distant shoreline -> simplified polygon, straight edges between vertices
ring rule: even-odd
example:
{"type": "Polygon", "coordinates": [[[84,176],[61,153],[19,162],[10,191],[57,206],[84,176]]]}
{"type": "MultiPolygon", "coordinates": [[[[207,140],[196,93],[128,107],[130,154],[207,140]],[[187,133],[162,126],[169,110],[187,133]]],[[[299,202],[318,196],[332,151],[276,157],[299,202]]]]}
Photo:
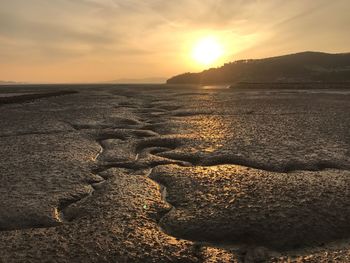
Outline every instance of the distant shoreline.
{"type": "Polygon", "coordinates": [[[134,84],[123,84],[101,83],[83,83],[79,84],[75,83],[40,84],[31,84],[27,83],[23,84],[0,84],[0,92],[10,92],[17,88],[22,89],[28,90],[39,88],[46,88],[50,89],[59,88],[65,89],[78,88],[91,88],[116,87],[148,87],[156,86],[179,87],[194,87],[217,86],[226,86],[230,89],[282,89],[280,90],[289,89],[301,90],[330,89],[350,89],[350,82],[238,82],[236,83],[211,83],[191,84],[179,83],[181,84],[165,83],[153,83],[155,84],[148,83],[142,84],[138,83],[134,84]]]}
{"type": "Polygon", "coordinates": [[[328,89],[341,88],[350,89],[350,82],[237,82],[239,83],[229,85],[231,86],[229,87],[233,89],[238,88],[252,88],[250,87],[259,88],[282,89],[290,88],[297,89],[328,89]]]}

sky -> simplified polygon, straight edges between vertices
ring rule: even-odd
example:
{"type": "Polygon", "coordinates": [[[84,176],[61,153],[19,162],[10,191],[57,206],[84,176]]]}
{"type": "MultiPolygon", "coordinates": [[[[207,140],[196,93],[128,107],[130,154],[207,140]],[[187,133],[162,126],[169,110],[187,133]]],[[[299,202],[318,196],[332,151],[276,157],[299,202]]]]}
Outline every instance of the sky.
{"type": "Polygon", "coordinates": [[[260,58],[304,51],[320,51],[333,53],[350,52],[350,36],[349,32],[350,18],[350,0],[344,0],[206,0],[16,0],[0,0],[0,80],[43,83],[103,82],[107,81],[140,79],[144,80],[166,78],[185,72],[197,72],[209,67],[215,67],[231,61],[249,58],[260,58]],[[210,65],[203,65],[194,60],[192,55],[197,41],[209,36],[216,39],[223,49],[222,56],[210,65]]]}

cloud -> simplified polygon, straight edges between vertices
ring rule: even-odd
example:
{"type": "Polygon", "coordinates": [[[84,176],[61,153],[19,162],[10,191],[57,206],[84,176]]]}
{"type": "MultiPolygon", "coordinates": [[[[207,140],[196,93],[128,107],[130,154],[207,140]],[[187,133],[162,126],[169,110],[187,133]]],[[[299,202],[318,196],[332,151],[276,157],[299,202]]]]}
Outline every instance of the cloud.
{"type": "MultiPolygon", "coordinates": [[[[146,62],[160,66],[153,69],[163,68],[166,63],[170,69],[163,69],[174,72],[194,69],[190,63],[183,62],[190,46],[196,38],[206,34],[214,34],[220,37],[227,47],[227,61],[243,57],[268,56],[275,52],[287,53],[303,47],[313,47],[318,50],[329,47],[323,42],[330,41],[332,47],[343,50],[348,42],[347,26],[350,22],[347,12],[350,6],[349,0],[330,1],[326,0],[311,1],[299,0],[292,1],[276,0],[267,1],[257,0],[179,0],[175,1],[153,0],[32,0],[0,0],[0,69],[8,64],[22,63],[44,65],[49,63],[75,60],[86,61],[105,61],[109,65],[116,61],[133,62],[124,68],[132,68],[136,63],[147,66],[146,62]]],[[[125,78],[128,73],[122,69],[120,74],[125,78]]],[[[111,80],[120,76],[111,76],[111,80]]],[[[153,76],[158,75],[154,71],[153,76]]]]}
{"type": "Polygon", "coordinates": [[[238,55],[241,57],[261,57],[272,56],[276,54],[284,54],[303,51],[316,51],[331,52],[335,53],[340,52],[349,52],[350,35],[345,33],[347,25],[350,25],[350,18],[347,14],[349,6],[349,2],[340,0],[336,2],[324,1],[315,1],[306,6],[300,4],[294,7],[296,11],[289,16],[279,22],[271,24],[269,30],[271,33],[267,38],[258,42],[244,50],[238,55]]]}

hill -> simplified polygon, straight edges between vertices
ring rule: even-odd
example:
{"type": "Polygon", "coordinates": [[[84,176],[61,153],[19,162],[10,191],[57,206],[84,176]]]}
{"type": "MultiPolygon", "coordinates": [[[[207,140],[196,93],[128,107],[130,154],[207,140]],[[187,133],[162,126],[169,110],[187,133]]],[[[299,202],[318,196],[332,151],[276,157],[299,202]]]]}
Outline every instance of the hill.
{"type": "Polygon", "coordinates": [[[157,77],[154,77],[150,78],[126,78],[110,81],[107,83],[122,84],[156,84],[165,83],[166,79],[166,78],[157,77]]]}
{"type": "Polygon", "coordinates": [[[11,81],[4,81],[0,80],[0,85],[6,85],[17,84],[17,82],[11,81]]]}
{"type": "Polygon", "coordinates": [[[212,68],[199,73],[186,73],[171,78],[167,80],[167,84],[231,84],[241,82],[257,82],[255,83],[271,82],[350,82],[350,53],[334,54],[315,52],[303,52],[299,53],[275,57],[260,59],[256,59],[240,60],[226,64],[218,68],[212,68]]]}

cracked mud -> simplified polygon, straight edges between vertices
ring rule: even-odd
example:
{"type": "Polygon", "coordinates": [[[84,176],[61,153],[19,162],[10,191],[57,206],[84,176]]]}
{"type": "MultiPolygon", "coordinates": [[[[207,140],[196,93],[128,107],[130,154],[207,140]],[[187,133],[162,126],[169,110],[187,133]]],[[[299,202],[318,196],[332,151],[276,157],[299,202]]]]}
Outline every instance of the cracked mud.
{"type": "Polygon", "coordinates": [[[316,262],[337,260],[344,263],[350,260],[349,227],[350,174],[349,170],[350,116],[349,94],[293,92],[270,93],[266,90],[205,90],[197,87],[135,86],[75,87],[75,93],[36,100],[24,104],[14,103],[1,106],[0,114],[3,124],[0,130],[1,158],[0,166],[1,172],[0,230],[1,262],[39,262],[43,260],[59,262],[286,262],[295,261],[316,262]]]}

